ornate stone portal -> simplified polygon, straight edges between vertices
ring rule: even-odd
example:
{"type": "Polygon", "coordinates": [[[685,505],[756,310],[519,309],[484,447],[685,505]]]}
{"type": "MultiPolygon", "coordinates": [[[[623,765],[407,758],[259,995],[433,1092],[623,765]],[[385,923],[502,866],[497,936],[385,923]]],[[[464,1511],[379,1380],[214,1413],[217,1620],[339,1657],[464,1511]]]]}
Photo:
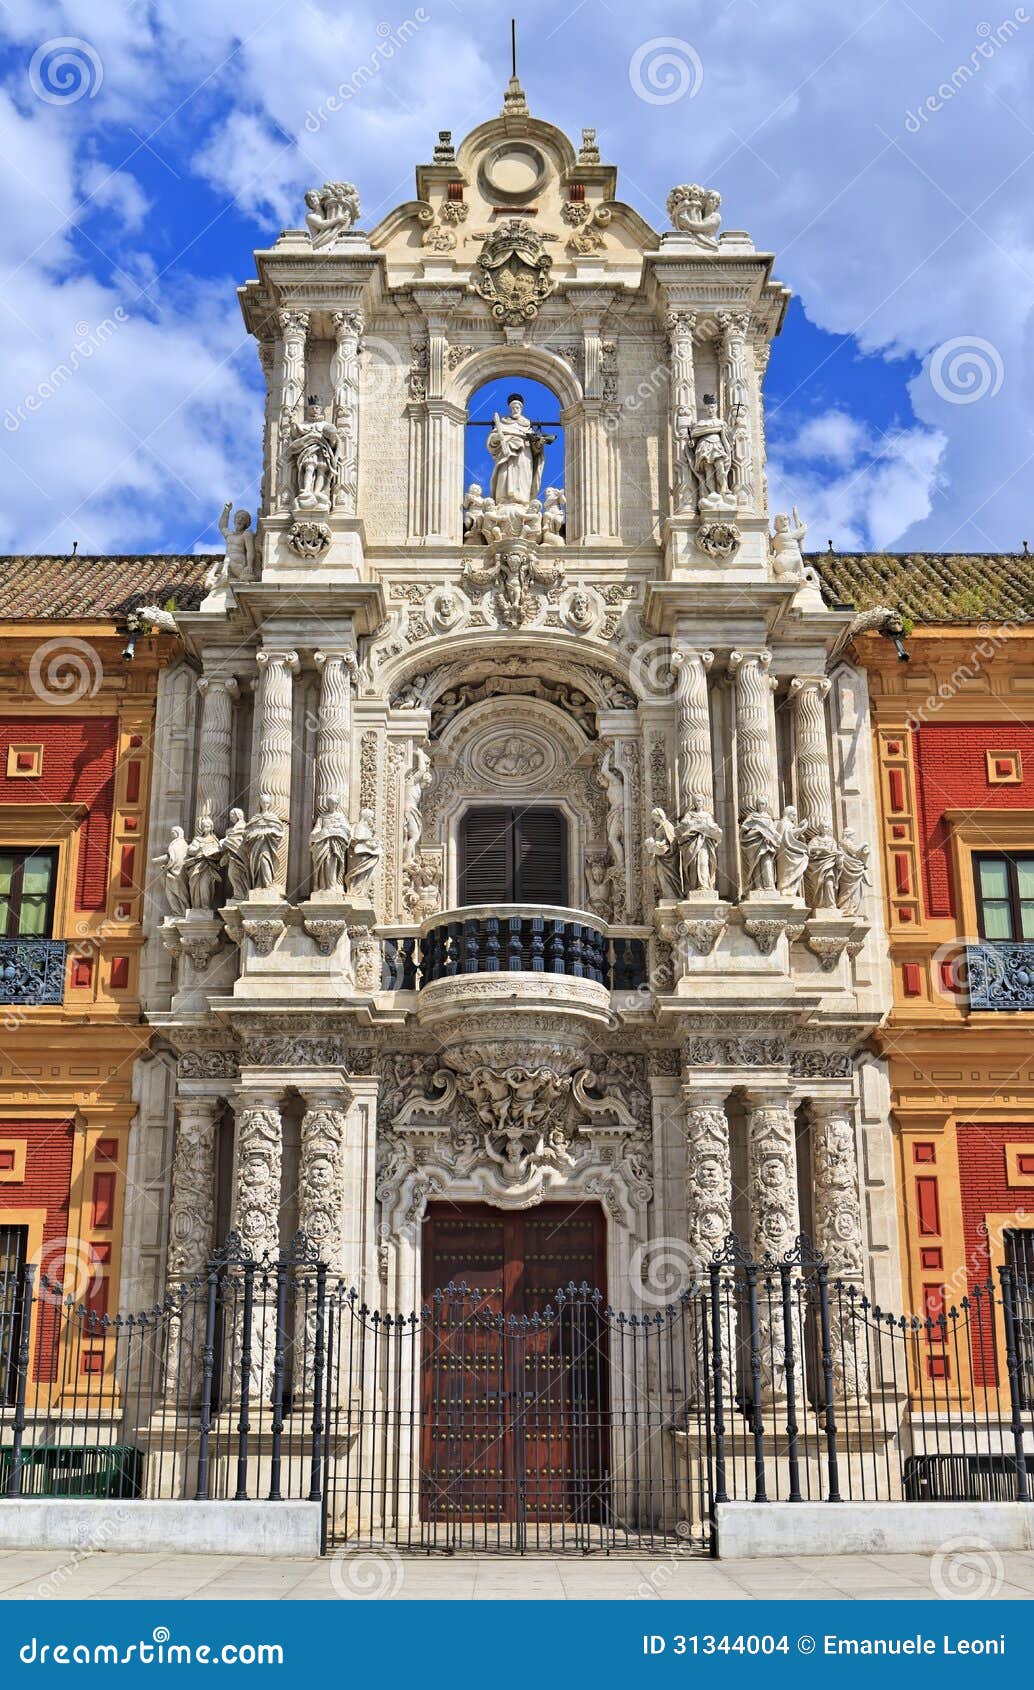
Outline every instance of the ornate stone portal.
{"type": "Polygon", "coordinates": [[[406,1313],[420,1303],[420,1227],[429,1203],[487,1202],[507,1210],[559,1201],[601,1204],[608,1224],[607,1296],[620,1309],[641,1305],[635,1253],[669,1241],[697,1277],[732,1228],[760,1253],[789,1250],[805,1213],[837,1272],[893,1304],[885,1098],[859,1052],[885,1004],[865,850],[873,838],[864,693],[839,654],[849,616],[816,603],[797,563],[804,524],[768,515],[760,376],[786,297],[745,235],[720,232],[718,192],[686,183],[668,201],[674,228],[662,235],[619,198],[616,171],[529,113],[518,85],[502,116],[419,170],[416,195],[362,235],[355,189],[340,181],[308,195],[305,223],[262,252],[242,299],[267,372],[263,496],[255,531],[227,527],[225,578],[201,611],[183,617],[198,754],[163,774],[154,798],[167,966],[155,972],[149,1017],[182,1060],[171,1148],[169,1279],[195,1272],[227,1212],[251,1250],[273,1250],[299,1227],[374,1306],[406,1313]],[[543,486],[546,441],[521,398],[532,380],[555,392],[564,432],[563,486],[543,486]],[[502,381],[488,433],[489,486],[464,486],[464,433],[475,393],[502,381]],[[470,817],[487,810],[495,897],[468,904],[470,817]]]}

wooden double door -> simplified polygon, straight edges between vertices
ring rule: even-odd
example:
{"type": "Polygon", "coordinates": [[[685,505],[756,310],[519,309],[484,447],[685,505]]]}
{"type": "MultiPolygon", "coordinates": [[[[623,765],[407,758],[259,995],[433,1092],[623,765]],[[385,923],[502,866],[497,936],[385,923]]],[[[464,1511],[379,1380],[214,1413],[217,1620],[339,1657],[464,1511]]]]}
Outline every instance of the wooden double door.
{"type": "Polygon", "coordinates": [[[425,1523],[472,1521],[507,1526],[519,1536],[549,1522],[599,1523],[604,1517],[609,1448],[606,1323],[603,1318],[606,1235],[603,1213],[597,1205],[555,1203],[516,1213],[475,1205],[431,1205],[424,1224],[423,1277],[427,1315],[423,1331],[421,1509],[425,1523]]]}

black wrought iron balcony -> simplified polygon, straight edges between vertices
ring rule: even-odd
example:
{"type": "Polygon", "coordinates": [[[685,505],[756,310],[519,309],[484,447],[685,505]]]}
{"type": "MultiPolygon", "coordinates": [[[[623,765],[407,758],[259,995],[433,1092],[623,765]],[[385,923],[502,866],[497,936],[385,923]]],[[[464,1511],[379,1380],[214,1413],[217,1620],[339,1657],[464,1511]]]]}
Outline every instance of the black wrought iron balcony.
{"type": "Polygon", "coordinates": [[[1034,942],[985,941],[980,944],[966,946],[966,966],[969,1006],[971,1010],[1015,1011],[1034,1010],[1034,942]]]}
{"type": "Polygon", "coordinates": [[[0,940],[0,1004],[14,1004],[28,1006],[63,1003],[67,944],[64,940],[18,938],[0,940]]]}
{"type": "Polygon", "coordinates": [[[425,922],[420,934],[384,939],[384,989],[417,990],[438,980],[472,974],[520,972],[591,980],[612,990],[635,990],[646,984],[647,968],[645,939],[631,935],[612,935],[581,912],[546,907],[498,906],[495,910],[463,909],[445,912],[425,922]]]}

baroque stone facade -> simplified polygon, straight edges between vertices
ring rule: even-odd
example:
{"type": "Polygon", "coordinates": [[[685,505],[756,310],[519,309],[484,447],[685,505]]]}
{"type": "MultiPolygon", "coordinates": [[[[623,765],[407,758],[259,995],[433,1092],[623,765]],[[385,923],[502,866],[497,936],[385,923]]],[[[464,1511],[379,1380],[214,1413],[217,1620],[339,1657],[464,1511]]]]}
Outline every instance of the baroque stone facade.
{"type": "Polygon", "coordinates": [[[799,559],[803,525],[767,511],[761,378],[788,296],[747,236],[720,233],[719,194],[689,185],[672,190],[670,230],[656,231],[618,194],[617,172],[526,111],[522,100],[417,173],[416,194],[363,233],[356,189],[341,182],[310,196],[307,223],[263,250],[240,298],[267,377],[264,492],[254,533],[227,529],[228,559],[198,611],[177,617],[187,657],[200,673],[201,752],[178,797],[157,780],[153,814],[165,861],[164,962],[150,971],[148,1017],[178,1056],[168,1276],[191,1272],[223,1217],[258,1251],[306,1230],[331,1266],[387,1309],[411,1310],[421,1298],[421,1228],[430,1203],[478,1202],[509,1210],[570,1198],[601,1205],[607,1222],[607,1294],[617,1307],[637,1306],[636,1260],[657,1241],[676,1239],[699,1274],[732,1228],[761,1251],[792,1248],[805,1212],[838,1270],[895,1302],[892,1197],[881,1177],[887,1112],[878,1070],[857,1060],[887,995],[864,845],[874,837],[863,681],[842,655],[849,614],[828,607],[799,559]],[[539,808],[559,818],[552,898],[521,896],[519,878],[466,902],[465,829],[484,810],[513,817],[539,808]],[[549,387],[563,416],[563,487],[542,490],[538,439],[516,396],[492,426],[493,494],[463,487],[464,433],[475,393],[498,378],[549,387]],[[512,170],[535,178],[523,208],[506,185],[512,170]]]}

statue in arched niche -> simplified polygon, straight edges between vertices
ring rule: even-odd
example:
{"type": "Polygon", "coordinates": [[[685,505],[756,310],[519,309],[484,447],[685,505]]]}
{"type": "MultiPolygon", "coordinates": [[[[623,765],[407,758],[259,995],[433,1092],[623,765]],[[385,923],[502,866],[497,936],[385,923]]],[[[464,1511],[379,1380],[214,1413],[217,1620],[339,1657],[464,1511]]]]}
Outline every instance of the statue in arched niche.
{"type": "Polygon", "coordinates": [[[495,411],[486,444],[494,465],[488,495],[483,497],[481,485],[471,485],[464,503],[464,540],[491,544],[516,536],[533,545],[543,544],[554,549],[562,545],[565,519],[564,497],[560,488],[548,488],[544,500],[540,498],[547,446],[555,442],[556,436],[543,433],[538,423],[524,415],[524,396],[518,392],[509,394],[505,416],[495,411]]]}

